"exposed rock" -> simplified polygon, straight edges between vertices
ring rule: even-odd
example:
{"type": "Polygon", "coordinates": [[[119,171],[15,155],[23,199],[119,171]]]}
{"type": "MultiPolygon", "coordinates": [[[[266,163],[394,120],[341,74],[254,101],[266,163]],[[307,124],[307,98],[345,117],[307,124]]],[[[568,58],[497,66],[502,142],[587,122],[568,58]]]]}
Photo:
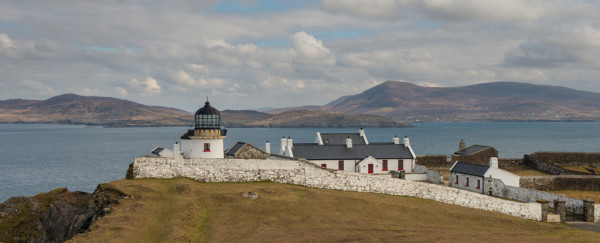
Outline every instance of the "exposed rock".
{"type": "Polygon", "coordinates": [[[109,213],[113,205],[126,194],[112,188],[99,185],[93,194],[78,191],[74,192],[70,192],[65,188],[60,188],[46,193],[42,193],[31,197],[13,197],[0,204],[0,242],[62,242],[71,238],[76,234],[86,231],[92,223],[100,217],[109,213]]]}
{"type": "Polygon", "coordinates": [[[258,194],[254,192],[245,192],[241,195],[244,197],[250,198],[250,199],[254,200],[258,198],[258,194]]]}

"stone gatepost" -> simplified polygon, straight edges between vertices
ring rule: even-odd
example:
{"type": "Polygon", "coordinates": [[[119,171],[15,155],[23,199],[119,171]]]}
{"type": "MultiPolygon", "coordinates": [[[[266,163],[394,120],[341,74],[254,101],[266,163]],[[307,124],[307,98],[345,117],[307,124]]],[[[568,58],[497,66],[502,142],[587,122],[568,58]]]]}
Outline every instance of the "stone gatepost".
{"type": "Polygon", "coordinates": [[[541,221],[543,222],[547,222],[548,211],[549,205],[549,201],[544,199],[539,199],[535,201],[541,204],[541,221]]]}
{"type": "Polygon", "coordinates": [[[560,215],[560,221],[562,222],[566,222],[566,212],[565,201],[563,200],[557,200],[556,199],[554,207],[555,206],[556,213],[560,215]]]}
{"type": "Polygon", "coordinates": [[[400,171],[399,172],[399,179],[405,179],[405,173],[407,173],[403,170],[402,170],[400,171]]]}
{"type": "Polygon", "coordinates": [[[595,201],[591,199],[585,199],[584,201],[583,199],[584,207],[584,221],[589,222],[594,222],[595,206],[595,201]]]}

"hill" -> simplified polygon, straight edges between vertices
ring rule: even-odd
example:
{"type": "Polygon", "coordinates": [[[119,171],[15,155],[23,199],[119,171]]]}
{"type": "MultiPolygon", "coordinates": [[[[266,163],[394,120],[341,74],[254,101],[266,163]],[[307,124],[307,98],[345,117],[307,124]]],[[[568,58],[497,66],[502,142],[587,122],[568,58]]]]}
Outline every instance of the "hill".
{"type": "Polygon", "coordinates": [[[187,125],[191,124],[193,119],[189,113],[182,110],[172,108],[156,106],[148,106],[126,100],[107,97],[81,96],[74,94],[64,94],[40,101],[32,100],[20,100],[20,99],[0,101],[0,123],[47,123],[70,124],[102,125],[105,126],[156,126],[187,125]]]}
{"type": "MultiPolygon", "coordinates": [[[[114,127],[129,126],[188,126],[193,123],[193,114],[178,109],[158,106],[148,106],[126,100],[106,97],[81,96],[74,94],[64,94],[44,100],[26,100],[20,99],[0,100],[0,123],[47,123],[97,125],[114,127]]],[[[371,115],[365,115],[345,114],[322,111],[313,112],[297,111],[274,115],[256,111],[246,110],[225,110],[221,112],[223,125],[227,127],[370,127],[406,127],[411,125],[397,122],[389,118],[371,115]]]]}
{"type": "Polygon", "coordinates": [[[405,123],[401,123],[385,117],[374,115],[346,114],[332,112],[318,111],[296,110],[288,111],[277,114],[269,114],[252,111],[236,111],[226,110],[222,112],[224,126],[225,125],[228,127],[265,127],[280,128],[303,127],[394,127],[410,127],[411,125],[405,123]]]}
{"type": "Polygon", "coordinates": [[[342,97],[316,109],[320,110],[350,113],[379,115],[402,121],[572,121],[600,121],[600,93],[596,93],[555,86],[508,82],[497,82],[458,87],[422,87],[407,82],[391,81],[386,81],[359,94],[342,97]]]}
{"type": "Polygon", "coordinates": [[[153,179],[119,180],[101,186],[106,189],[110,188],[128,195],[118,201],[111,209],[111,213],[97,220],[88,231],[74,237],[71,242],[279,242],[318,242],[347,241],[370,242],[376,241],[441,242],[499,241],[532,242],[596,241],[600,234],[576,229],[560,224],[549,224],[482,210],[476,210],[422,199],[370,193],[350,192],[320,189],[266,182],[244,183],[205,183],[183,178],[165,180],[153,179]],[[256,192],[259,198],[253,199],[242,196],[244,192],[256,192]]]}

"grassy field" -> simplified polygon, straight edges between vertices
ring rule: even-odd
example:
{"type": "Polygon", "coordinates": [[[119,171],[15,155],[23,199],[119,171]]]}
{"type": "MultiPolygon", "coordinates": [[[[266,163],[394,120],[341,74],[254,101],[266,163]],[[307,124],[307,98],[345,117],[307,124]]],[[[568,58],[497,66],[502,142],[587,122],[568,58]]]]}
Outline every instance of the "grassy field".
{"type": "Polygon", "coordinates": [[[333,242],[407,241],[412,242],[483,242],[487,241],[498,242],[562,242],[566,241],[597,242],[600,234],[576,229],[564,225],[538,222],[486,211],[445,204],[429,200],[370,193],[347,192],[265,182],[245,183],[203,183],[183,178],[166,180],[152,179],[123,180],[112,182],[108,185],[134,196],[120,201],[111,214],[98,220],[89,231],[74,238],[71,242],[333,242]],[[245,192],[258,192],[259,198],[254,200],[241,196],[245,192]]]}

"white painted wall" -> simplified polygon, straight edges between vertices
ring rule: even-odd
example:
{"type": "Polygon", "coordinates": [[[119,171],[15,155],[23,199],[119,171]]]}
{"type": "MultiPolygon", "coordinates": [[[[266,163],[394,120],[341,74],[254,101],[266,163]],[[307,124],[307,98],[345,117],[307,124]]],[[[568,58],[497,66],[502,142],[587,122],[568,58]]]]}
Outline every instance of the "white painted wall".
{"type": "Polygon", "coordinates": [[[405,176],[405,180],[414,181],[427,181],[428,178],[427,173],[406,173],[405,176]]]}
{"type": "Polygon", "coordinates": [[[477,176],[469,175],[460,173],[452,172],[451,173],[449,177],[449,186],[452,187],[461,189],[475,192],[482,193],[484,192],[484,178],[477,176]],[[467,178],[469,179],[469,183],[467,187],[467,178]],[[478,180],[479,182],[479,188],[477,188],[478,184],[478,180]],[[458,181],[456,180],[458,175],[458,181]]]}
{"type": "Polygon", "coordinates": [[[520,186],[520,176],[511,173],[504,170],[498,168],[490,167],[486,173],[485,172],[484,177],[491,177],[496,179],[500,179],[504,184],[509,186],[518,187],[520,186]]]}
{"type": "MultiPolygon", "coordinates": [[[[340,160],[310,160],[310,162],[318,166],[320,166],[323,164],[327,164],[326,168],[338,170],[339,169],[338,162],[340,160]]],[[[355,160],[344,160],[344,171],[355,172],[355,165],[357,161],[355,160]]]]}
{"type": "MultiPolygon", "coordinates": [[[[377,162],[373,162],[374,164],[374,171],[379,171],[373,173],[387,173],[390,171],[398,171],[398,159],[388,159],[388,171],[383,171],[383,159],[376,159],[377,162]],[[376,163],[379,167],[375,166],[376,163]]],[[[364,171],[359,169],[363,166],[354,166],[360,160],[344,160],[344,170],[346,171],[364,173],[368,173],[368,167],[364,166],[364,171]]],[[[338,160],[308,160],[316,165],[320,166],[325,163],[329,169],[338,169],[338,160]]],[[[409,173],[413,171],[412,167],[414,164],[413,159],[403,159],[404,170],[409,173]]]]}
{"type": "Polygon", "coordinates": [[[224,158],[224,152],[223,139],[181,139],[181,148],[184,158],[224,158]],[[204,152],[204,143],[210,143],[210,152],[204,152]]]}
{"type": "Polygon", "coordinates": [[[373,164],[373,174],[383,173],[387,173],[387,171],[385,171],[381,170],[383,169],[382,162],[378,160],[371,156],[370,156],[365,159],[359,162],[356,166],[356,172],[360,173],[364,173],[368,174],[369,172],[369,164],[373,164]]]}

